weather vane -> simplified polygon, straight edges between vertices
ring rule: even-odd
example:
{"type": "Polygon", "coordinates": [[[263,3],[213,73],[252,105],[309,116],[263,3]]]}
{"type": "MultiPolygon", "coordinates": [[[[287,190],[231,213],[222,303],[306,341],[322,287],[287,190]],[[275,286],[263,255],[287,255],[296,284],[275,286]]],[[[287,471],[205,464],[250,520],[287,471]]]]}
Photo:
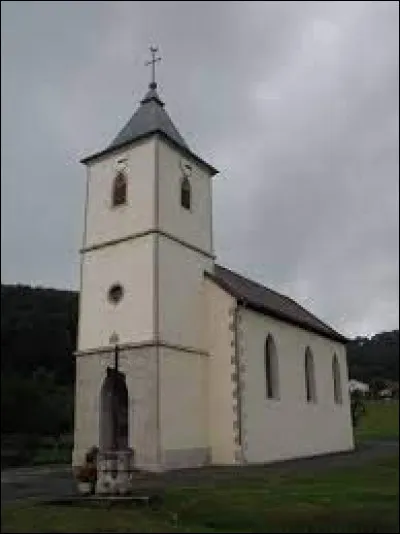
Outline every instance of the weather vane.
{"type": "Polygon", "coordinates": [[[158,51],[158,47],[156,47],[150,46],[150,51],[152,55],[152,59],[146,62],[145,65],[147,66],[151,65],[152,67],[152,77],[150,85],[150,88],[156,88],[155,75],[155,64],[159,61],[161,61],[161,57],[156,57],[156,55],[158,51]]]}

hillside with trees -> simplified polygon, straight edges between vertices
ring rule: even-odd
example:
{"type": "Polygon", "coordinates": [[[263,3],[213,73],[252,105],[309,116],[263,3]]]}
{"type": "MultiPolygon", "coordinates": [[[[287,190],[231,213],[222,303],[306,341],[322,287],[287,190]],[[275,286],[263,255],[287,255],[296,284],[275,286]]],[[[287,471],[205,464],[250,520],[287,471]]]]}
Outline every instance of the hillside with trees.
{"type": "Polygon", "coordinates": [[[399,381],[399,330],[392,331],[379,333],[370,338],[358,337],[351,341],[347,347],[347,352],[350,377],[372,385],[374,390],[383,388],[386,384],[399,381]]]}
{"type": "Polygon", "coordinates": [[[34,450],[42,457],[44,462],[54,457],[53,461],[61,461],[70,454],[71,435],[73,426],[74,383],[75,365],[73,354],[75,347],[78,305],[78,294],[74,292],[49,289],[1,285],[1,429],[2,465],[15,465],[39,461],[34,455],[34,450]]]}
{"type": "MultiPolygon", "coordinates": [[[[73,353],[75,349],[78,311],[78,292],[38,288],[19,285],[14,286],[2,285],[1,292],[1,411],[2,451],[12,436],[20,436],[14,448],[24,450],[32,449],[32,443],[44,436],[55,438],[58,444],[64,435],[72,435],[73,421],[74,381],[75,370],[73,353]]],[[[370,339],[359,337],[350,342],[348,349],[350,377],[369,383],[374,380],[385,380],[398,382],[399,368],[399,330],[377,334],[370,339]]]]}

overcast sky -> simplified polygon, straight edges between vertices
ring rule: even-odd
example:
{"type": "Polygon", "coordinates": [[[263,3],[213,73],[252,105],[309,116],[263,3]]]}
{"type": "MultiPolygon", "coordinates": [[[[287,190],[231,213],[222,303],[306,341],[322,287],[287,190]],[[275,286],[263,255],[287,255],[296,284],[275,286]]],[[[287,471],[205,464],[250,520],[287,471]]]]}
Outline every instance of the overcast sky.
{"type": "Polygon", "coordinates": [[[399,50],[398,2],[1,2],[1,221],[2,283],[18,283],[78,289],[86,173],[78,159],[106,146],[130,117],[146,90],[150,74],[143,64],[149,58],[148,45],[158,44],[163,60],[158,69],[159,90],[171,118],[191,148],[221,171],[214,181],[214,239],[219,262],[294,298],[347,336],[366,335],[399,327],[399,50]]]}

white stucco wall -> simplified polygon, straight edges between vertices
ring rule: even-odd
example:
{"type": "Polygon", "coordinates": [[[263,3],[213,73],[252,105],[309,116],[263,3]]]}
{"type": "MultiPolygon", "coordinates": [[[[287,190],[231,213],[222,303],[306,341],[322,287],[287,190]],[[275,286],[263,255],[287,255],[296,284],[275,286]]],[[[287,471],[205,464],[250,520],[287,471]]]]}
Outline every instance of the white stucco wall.
{"type": "Polygon", "coordinates": [[[207,411],[207,385],[208,357],[204,355],[179,351],[164,347],[160,347],[160,402],[161,440],[163,455],[163,463],[167,466],[191,466],[204,464],[208,454],[207,411]]]}
{"type": "Polygon", "coordinates": [[[211,460],[213,464],[233,464],[235,460],[235,441],[234,424],[235,420],[234,405],[234,384],[231,377],[234,368],[233,359],[235,350],[234,345],[233,315],[236,303],[234,299],[206,277],[204,283],[205,288],[206,316],[206,331],[207,347],[209,352],[208,365],[208,409],[209,441],[211,452],[211,460]]]}
{"type": "MultiPolygon", "coordinates": [[[[154,137],[100,158],[87,165],[87,190],[85,227],[83,249],[97,247],[83,252],[77,351],[109,346],[110,334],[118,333],[119,344],[148,342],[156,340],[201,351],[206,351],[203,271],[212,268],[212,259],[164,236],[153,234],[106,245],[110,241],[123,239],[138,233],[160,229],[210,254],[212,250],[211,219],[211,180],[207,170],[179,154],[166,143],[154,137]],[[191,164],[192,205],[190,213],[180,206],[181,160],[191,164]],[[127,183],[127,205],[112,207],[112,186],[122,158],[127,183]],[[124,289],[123,299],[116,305],[108,301],[107,293],[113,283],[120,283],[124,289]]],[[[205,463],[208,453],[208,393],[209,368],[206,356],[163,347],[143,349],[130,348],[121,352],[120,369],[125,372],[130,399],[130,445],[135,448],[136,462],[139,467],[156,468],[159,461],[169,465],[183,466],[205,463]]],[[[102,352],[77,356],[76,410],[74,464],[80,463],[87,448],[99,443],[99,396],[107,365],[111,364],[111,357],[102,352]]]]}
{"type": "Polygon", "coordinates": [[[168,343],[181,345],[201,350],[205,350],[204,327],[204,293],[203,272],[212,268],[213,263],[211,259],[188,248],[164,236],[159,236],[159,246],[158,253],[159,265],[158,269],[159,287],[159,323],[160,339],[168,343]]]}
{"type": "Polygon", "coordinates": [[[99,419],[100,389],[105,376],[107,365],[112,365],[112,355],[106,355],[100,356],[96,354],[92,356],[76,358],[75,406],[74,415],[75,422],[74,427],[74,446],[72,462],[73,465],[82,465],[84,460],[84,456],[88,449],[93,446],[99,446],[99,419]]]}
{"type": "MultiPolygon", "coordinates": [[[[157,430],[157,396],[156,389],[157,385],[156,352],[154,347],[123,350],[120,354],[120,369],[126,376],[126,383],[128,391],[129,413],[129,446],[135,450],[135,462],[138,467],[150,470],[157,470],[159,466],[157,452],[158,443],[157,430]]],[[[75,419],[73,465],[82,465],[85,454],[90,447],[99,445],[100,413],[100,394],[102,385],[106,375],[107,366],[113,366],[113,353],[98,353],[77,357],[77,385],[75,403],[75,419]]]]}
{"type": "Polygon", "coordinates": [[[245,369],[243,376],[245,385],[242,400],[245,460],[249,462],[266,462],[290,458],[347,450],[353,448],[353,437],[348,390],[348,378],[345,348],[342,344],[332,341],[277,320],[248,310],[241,310],[240,343],[241,359],[245,369]],[[278,359],[279,386],[280,400],[266,399],[264,357],[265,340],[268,334],[272,334],[276,347],[278,359]],[[315,404],[307,403],[305,395],[304,355],[307,345],[311,349],[314,359],[317,400],[315,404]],[[335,404],[332,371],[332,357],[336,353],[340,367],[343,404],[335,404]]]}
{"type": "Polygon", "coordinates": [[[141,238],[120,243],[84,253],[82,273],[82,288],[80,296],[80,306],[78,350],[82,350],[109,345],[110,334],[115,331],[118,335],[120,343],[145,341],[153,338],[154,322],[153,306],[154,284],[153,276],[154,253],[154,235],[148,235],[141,238]],[[111,285],[118,282],[124,287],[124,296],[118,304],[108,302],[108,291],[111,285]]]}
{"type": "Polygon", "coordinates": [[[157,389],[158,385],[157,372],[157,352],[155,347],[147,347],[122,351],[121,371],[125,373],[129,399],[129,444],[135,451],[135,465],[139,468],[150,470],[159,470],[160,466],[159,450],[160,442],[158,423],[157,389]]]}
{"type": "Polygon", "coordinates": [[[141,142],[88,164],[87,169],[88,188],[85,247],[90,246],[148,230],[154,226],[155,155],[155,139],[150,139],[141,142]],[[127,204],[112,208],[112,190],[113,182],[117,173],[117,162],[121,159],[126,159],[127,193],[127,204]]]}
{"type": "Polygon", "coordinates": [[[163,140],[158,140],[159,180],[159,225],[160,229],[205,251],[211,253],[212,246],[211,223],[211,212],[212,208],[211,197],[211,178],[207,171],[189,158],[183,156],[164,142],[163,140]],[[181,206],[180,185],[183,174],[179,164],[181,160],[188,163],[192,166],[192,173],[190,177],[192,206],[190,212],[181,206]]]}

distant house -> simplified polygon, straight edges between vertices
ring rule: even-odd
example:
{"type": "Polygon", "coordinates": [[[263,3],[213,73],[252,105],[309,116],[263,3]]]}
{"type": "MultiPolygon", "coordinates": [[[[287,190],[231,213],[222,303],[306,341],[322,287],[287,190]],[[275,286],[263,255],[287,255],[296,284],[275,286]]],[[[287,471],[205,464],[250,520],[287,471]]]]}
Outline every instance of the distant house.
{"type": "Polygon", "coordinates": [[[393,393],[392,389],[388,388],[386,388],[378,392],[378,396],[381,398],[392,398],[393,394],[393,393]]]}
{"type": "Polygon", "coordinates": [[[354,379],[350,379],[352,380],[349,380],[349,389],[350,393],[357,391],[363,394],[367,394],[369,391],[369,385],[367,384],[354,379]]]}

